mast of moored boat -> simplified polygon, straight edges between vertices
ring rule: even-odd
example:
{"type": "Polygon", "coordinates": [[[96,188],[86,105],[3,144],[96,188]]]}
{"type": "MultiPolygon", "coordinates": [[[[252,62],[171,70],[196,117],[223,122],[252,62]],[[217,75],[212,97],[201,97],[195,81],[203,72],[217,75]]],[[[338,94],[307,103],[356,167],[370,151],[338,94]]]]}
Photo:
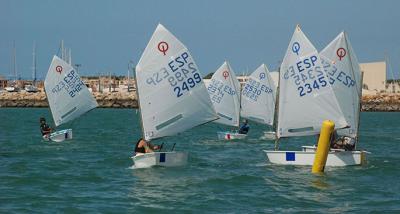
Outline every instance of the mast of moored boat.
{"type": "Polygon", "coordinates": [[[33,82],[32,81],[32,86],[36,86],[36,43],[34,40],[33,47],[33,51],[32,56],[33,54],[32,58],[33,57],[32,74],[33,82]]]}
{"type": "Polygon", "coordinates": [[[17,66],[16,51],[16,44],[14,39],[13,44],[13,70],[14,80],[15,86],[13,87],[17,87],[16,83],[17,79],[17,66]]]}

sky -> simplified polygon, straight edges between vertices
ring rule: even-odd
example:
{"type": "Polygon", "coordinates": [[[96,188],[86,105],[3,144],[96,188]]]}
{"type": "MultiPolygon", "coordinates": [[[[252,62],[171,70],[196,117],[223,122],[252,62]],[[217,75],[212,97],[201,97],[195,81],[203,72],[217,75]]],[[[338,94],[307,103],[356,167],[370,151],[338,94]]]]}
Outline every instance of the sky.
{"type": "MultiPolygon", "coordinates": [[[[36,42],[37,67],[38,79],[45,77],[53,55],[58,54],[61,39],[66,46],[72,49],[72,59],[74,64],[82,64],[78,72],[82,75],[105,75],[109,73],[117,75],[127,75],[129,61],[137,63],[158,23],[162,24],[187,46],[200,70],[203,75],[214,72],[226,59],[237,74],[248,73],[256,69],[260,64],[265,63],[272,72],[277,68],[285,53],[296,24],[300,24],[303,31],[318,50],[321,50],[343,30],[347,32],[352,45],[360,62],[383,61],[387,55],[396,77],[400,77],[400,41],[399,14],[400,0],[338,0],[332,1],[310,0],[280,0],[276,1],[256,0],[241,1],[215,0],[99,0],[0,0],[0,76],[11,77],[13,65],[13,40],[16,44],[17,58],[17,72],[22,79],[32,79],[32,44],[36,42]]],[[[391,74],[388,70],[387,76],[390,80],[391,74]]]]}

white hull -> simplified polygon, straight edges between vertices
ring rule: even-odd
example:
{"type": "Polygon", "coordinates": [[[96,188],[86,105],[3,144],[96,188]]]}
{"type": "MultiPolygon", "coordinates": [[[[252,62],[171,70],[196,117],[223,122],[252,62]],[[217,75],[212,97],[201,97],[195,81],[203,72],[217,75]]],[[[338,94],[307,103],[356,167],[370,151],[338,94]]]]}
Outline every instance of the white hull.
{"type": "MultiPolygon", "coordinates": [[[[315,154],[315,147],[303,147],[303,151],[271,151],[263,150],[266,154],[269,161],[274,164],[287,165],[305,165],[312,166],[314,162],[315,154]]],[[[329,152],[326,164],[326,166],[343,166],[360,165],[366,162],[366,157],[367,151],[353,151],[335,150],[329,152]]]]}
{"type": "Polygon", "coordinates": [[[132,158],[134,162],[135,168],[148,168],[154,166],[172,167],[183,166],[187,164],[188,157],[188,153],[186,152],[177,152],[173,151],[171,152],[157,152],[142,154],[137,155],[133,157],[132,158]]]}
{"type": "Polygon", "coordinates": [[[39,91],[37,87],[30,85],[26,85],[25,87],[25,91],[31,93],[35,93],[39,91]]]}
{"type": "Polygon", "coordinates": [[[247,135],[246,134],[242,134],[235,132],[217,132],[218,138],[220,140],[229,140],[242,139],[246,138],[247,135]]]}
{"type": "Polygon", "coordinates": [[[8,92],[18,92],[19,90],[19,88],[11,86],[12,87],[5,87],[4,90],[6,90],[8,92]]]}
{"type": "Polygon", "coordinates": [[[49,134],[51,135],[47,135],[43,136],[43,139],[49,141],[57,142],[61,142],[68,139],[72,139],[72,129],[64,129],[66,130],[62,130],[49,134]]]}
{"type": "Polygon", "coordinates": [[[273,131],[265,131],[263,137],[261,138],[268,140],[275,140],[276,138],[276,133],[273,131]]]}

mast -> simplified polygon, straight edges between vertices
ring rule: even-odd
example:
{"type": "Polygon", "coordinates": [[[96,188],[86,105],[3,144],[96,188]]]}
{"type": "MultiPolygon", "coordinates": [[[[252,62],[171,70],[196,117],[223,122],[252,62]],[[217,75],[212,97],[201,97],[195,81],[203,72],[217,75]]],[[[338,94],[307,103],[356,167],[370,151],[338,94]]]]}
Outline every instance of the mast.
{"type": "Polygon", "coordinates": [[[131,61],[129,61],[128,64],[128,71],[127,75],[128,73],[127,80],[127,89],[129,93],[130,89],[130,69],[131,61]]]}
{"type": "Polygon", "coordinates": [[[276,92],[275,109],[274,114],[273,129],[275,129],[275,138],[276,136],[275,143],[275,148],[273,149],[278,150],[279,148],[279,143],[278,130],[279,108],[279,102],[280,80],[281,70],[281,66],[279,66],[278,69],[278,84],[276,92]]]}
{"type": "Polygon", "coordinates": [[[16,51],[16,44],[14,39],[13,44],[13,69],[14,81],[16,84],[17,76],[17,66],[16,51]]]}
{"type": "Polygon", "coordinates": [[[36,59],[36,43],[34,40],[33,47],[33,51],[32,55],[33,59],[32,70],[32,78],[33,80],[32,85],[35,86],[36,84],[36,62],[37,64],[36,59]]]}
{"type": "Polygon", "coordinates": [[[68,60],[70,65],[72,65],[72,61],[71,48],[69,48],[68,60]]]}
{"type": "MultiPolygon", "coordinates": [[[[270,87],[275,84],[272,84],[273,82],[271,75],[265,64],[263,64],[264,68],[265,71],[268,72],[268,83],[270,87]]],[[[276,98],[273,94],[272,97],[273,95],[274,107],[274,112],[273,125],[272,123],[273,128],[271,129],[274,129],[275,120],[276,104],[276,98]]],[[[279,73],[279,69],[278,67],[278,71],[279,73]]],[[[277,88],[278,90],[278,85],[277,88]]],[[[276,94],[277,96],[277,91],[276,94]]]]}
{"type": "MultiPolygon", "coordinates": [[[[238,113],[238,123],[237,128],[241,127],[240,126],[240,119],[241,103],[241,85],[236,76],[235,80],[231,74],[230,77],[233,87],[234,86],[236,91],[239,90],[238,102],[239,106],[238,113]],[[236,84],[235,84],[236,82],[239,83],[239,88],[236,88],[236,84]]],[[[225,62],[227,63],[229,71],[232,72],[233,72],[233,71],[229,63],[228,64],[226,60],[225,62]]]]}
{"type": "MultiPolygon", "coordinates": [[[[358,112],[354,112],[357,114],[357,132],[355,140],[355,150],[357,145],[359,141],[359,132],[360,120],[360,116],[362,104],[362,95],[363,77],[364,73],[360,71],[361,72],[360,81],[358,88],[357,93],[359,100],[358,112]]],[[[353,77],[355,80],[355,76],[353,63],[351,55],[349,55],[349,60],[351,65],[351,69],[353,77]]],[[[347,34],[348,33],[344,32],[345,38],[345,42],[347,50],[349,50],[349,47],[347,38],[347,34]]],[[[357,65],[358,67],[360,66],[358,65],[357,65]]]]}
{"type": "Polygon", "coordinates": [[[359,99],[360,99],[358,108],[357,119],[358,122],[357,127],[357,133],[356,137],[355,141],[356,140],[354,149],[356,149],[357,145],[359,142],[359,133],[360,121],[360,117],[362,106],[362,87],[364,72],[361,72],[360,84],[361,86],[359,89],[361,97],[360,95],[359,99]]]}
{"type": "Polygon", "coordinates": [[[65,53],[64,48],[64,42],[65,41],[61,40],[61,59],[64,60],[65,60],[64,51],[65,53]]]}
{"type": "Polygon", "coordinates": [[[135,75],[134,79],[135,78],[136,95],[138,105],[139,113],[139,118],[141,126],[141,130],[143,139],[145,140],[144,126],[143,123],[143,117],[141,109],[139,94],[139,87],[138,87],[136,70],[136,68],[134,73],[135,75]]]}
{"type": "Polygon", "coordinates": [[[391,83],[392,89],[392,93],[395,93],[395,79],[393,71],[391,65],[389,61],[389,58],[387,53],[385,53],[385,57],[386,65],[387,67],[390,72],[392,79],[391,83]]]}

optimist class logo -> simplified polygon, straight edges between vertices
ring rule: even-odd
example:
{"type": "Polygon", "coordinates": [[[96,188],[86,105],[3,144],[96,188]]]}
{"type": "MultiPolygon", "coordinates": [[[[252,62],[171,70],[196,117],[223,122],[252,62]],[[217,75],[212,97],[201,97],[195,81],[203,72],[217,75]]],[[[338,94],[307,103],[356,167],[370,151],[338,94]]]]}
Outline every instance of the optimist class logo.
{"type": "Polygon", "coordinates": [[[162,41],[158,43],[157,47],[159,51],[163,53],[164,57],[165,56],[167,51],[168,51],[169,47],[168,43],[167,43],[163,41],[162,41]]]}
{"type": "Polygon", "coordinates": [[[222,75],[224,78],[224,79],[228,79],[226,78],[229,77],[229,72],[228,71],[224,71],[222,75]]]}
{"type": "Polygon", "coordinates": [[[343,48],[338,48],[336,54],[337,52],[337,57],[338,55],[340,62],[342,59],[342,58],[346,56],[346,50],[343,48]]]}
{"type": "Polygon", "coordinates": [[[57,71],[60,75],[63,69],[62,66],[56,66],[56,73],[57,71]]]}

